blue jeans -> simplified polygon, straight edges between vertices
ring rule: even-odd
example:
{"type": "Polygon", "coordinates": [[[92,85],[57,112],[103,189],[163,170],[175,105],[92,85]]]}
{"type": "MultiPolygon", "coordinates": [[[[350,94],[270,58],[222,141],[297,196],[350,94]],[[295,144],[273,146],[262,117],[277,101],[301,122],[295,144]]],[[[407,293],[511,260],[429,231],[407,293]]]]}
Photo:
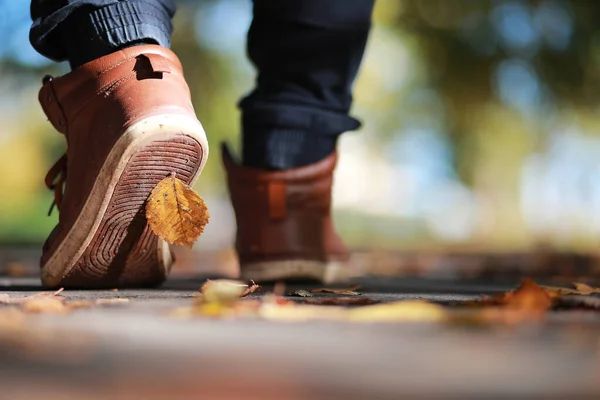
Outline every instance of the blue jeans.
{"type": "MultiPolygon", "coordinates": [[[[374,0],[254,0],[253,21],[249,30],[247,45],[248,55],[258,71],[256,86],[252,93],[241,100],[244,162],[250,165],[281,169],[317,161],[333,151],[338,134],[360,127],[360,123],[349,115],[352,98],[352,86],[361,62],[369,31],[374,0]]],[[[171,20],[176,9],[174,0],[34,0],[31,4],[32,26],[30,34],[31,43],[40,53],[54,60],[67,60],[70,54],[82,54],[87,50],[96,50],[102,55],[136,42],[155,43],[168,47],[172,30],[171,20]]]]}

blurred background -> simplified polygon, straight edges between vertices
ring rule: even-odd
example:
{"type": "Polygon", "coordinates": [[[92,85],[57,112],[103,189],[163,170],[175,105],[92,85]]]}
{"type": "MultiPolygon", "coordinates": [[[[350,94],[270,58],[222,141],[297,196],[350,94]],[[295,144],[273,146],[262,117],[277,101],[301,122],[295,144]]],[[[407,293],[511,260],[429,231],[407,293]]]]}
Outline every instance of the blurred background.
{"type": "MultiPolygon", "coordinates": [[[[363,121],[362,130],[341,136],[341,158],[334,191],[336,223],[345,239],[355,248],[390,249],[457,247],[522,252],[542,245],[569,251],[595,251],[600,239],[600,1],[436,0],[376,0],[374,24],[355,91],[353,115],[363,121]]],[[[0,0],[0,117],[4,125],[0,133],[0,244],[41,244],[55,223],[58,215],[46,216],[53,196],[42,184],[46,171],[64,151],[63,137],[52,130],[36,100],[43,75],[68,73],[67,64],[55,64],[37,54],[28,42],[29,1],[0,0]]],[[[251,20],[250,0],[180,1],[172,47],[182,60],[198,115],[208,134],[214,150],[197,188],[208,204],[212,219],[197,249],[225,249],[231,247],[235,228],[217,145],[226,139],[239,149],[237,100],[253,87],[254,71],[245,57],[245,35],[251,20]]]]}

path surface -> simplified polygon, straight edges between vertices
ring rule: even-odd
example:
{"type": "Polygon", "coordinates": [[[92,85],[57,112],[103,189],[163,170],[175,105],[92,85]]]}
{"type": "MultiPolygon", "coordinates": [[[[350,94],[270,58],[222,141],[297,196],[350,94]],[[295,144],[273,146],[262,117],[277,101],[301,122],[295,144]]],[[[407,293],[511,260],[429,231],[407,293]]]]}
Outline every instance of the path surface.
{"type": "MultiPolygon", "coordinates": [[[[177,307],[188,305],[203,280],[172,280],[157,290],[65,291],[64,295],[71,299],[130,298],[124,305],[79,310],[64,316],[43,315],[32,317],[31,326],[34,344],[0,341],[0,399],[39,398],[47,399],[86,398],[96,399],[169,398],[312,399],[485,398],[600,398],[600,312],[553,312],[544,323],[523,325],[516,328],[453,326],[429,323],[355,324],[335,322],[285,323],[253,319],[219,320],[201,318],[189,321],[176,320],[166,314],[177,307]]],[[[459,284],[449,281],[431,281],[420,279],[362,279],[362,296],[385,301],[416,298],[444,301],[476,299],[482,294],[506,290],[510,285],[459,284]]],[[[0,278],[0,292],[15,296],[27,295],[40,291],[36,279],[0,278]]],[[[311,289],[304,284],[296,288],[311,289]]]]}

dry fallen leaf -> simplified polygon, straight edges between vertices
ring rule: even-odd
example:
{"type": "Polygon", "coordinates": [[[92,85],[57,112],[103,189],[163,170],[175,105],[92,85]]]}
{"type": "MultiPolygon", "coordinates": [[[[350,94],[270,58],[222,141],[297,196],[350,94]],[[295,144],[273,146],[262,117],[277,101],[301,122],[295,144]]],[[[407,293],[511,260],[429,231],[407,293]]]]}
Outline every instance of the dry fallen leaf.
{"type": "Polygon", "coordinates": [[[63,314],[68,312],[69,308],[66,306],[64,301],[58,298],[46,297],[40,297],[31,299],[23,303],[21,308],[24,312],[31,313],[44,313],[63,314]]]}
{"type": "Polygon", "coordinates": [[[241,297],[245,297],[261,289],[261,286],[256,284],[254,281],[251,281],[251,285],[239,296],[241,297]]]}
{"type": "Polygon", "coordinates": [[[583,283],[574,282],[573,284],[574,288],[569,288],[549,286],[539,286],[549,294],[552,299],[555,299],[563,296],[572,295],[588,295],[596,293],[600,293],[600,288],[595,288],[583,283]]]}
{"type": "Polygon", "coordinates": [[[271,320],[291,322],[303,322],[313,320],[342,320],[345,318],[347,309],[340,307],[326,307],[311,305],[301,305],[291,302],[282,304],[272,301],[262,303],[258,310],[258,315],[263,318],[271,320]]]}
{"type": "Polygon", "coordinates": [[[547,286],[546,286],[539,286],[553,299],[563,296],[581,294],[575,289],[561,287],[547,286]]]}
{"type": "Polygon", "coordinates": [[[315,296],[311,293],[305,290],[296,290],[288,293],[288,296],[308,297],[313,297],[315,296]]]}
{"type": "Polygon", "coordinates": [[[202,297],[198,298],[201,303],[210,303],[231,304],[238,300],[242,296],[249,286],[242,282],[234,280],[222,279],[217,280],[209,280],[201,287],[202,297]]]}
{"type": "Polygon", "coordinates": [[[361,307],[347,310],[349,321],[366,322],[399,322],[403,321],[424,322],[432,322],[446,320],[446,313],[443,307],[439,305],[424,301],[400,301],[390,303],[361,307]]]}
{"type": "Polygon", "coordinates": [[[259,315],[265,319],[290,322],[301,322],[313,320],[329,320],[359,322],[427,322],[442,321],[446,319],[446,313],[442,306],[423,301],[401,301],[391,303],[353,308],[331,306],[325,307],[318,305],[306,305],[291,303],[281,305],[274,302],[264,302],[258,310],[259,315]]]}
{"type": "Polygon", "coordinates": [[[11,297],[6,294],[0,294],[0,304],[11,305],[16,305],[23,313],[47,313],[62,314],[70,312],[76,309],[85,308],[89,308],[95,305],[126,303],[130,300],[126,298],[114,298],[90,300],[69,300],[60,294],[64,289],[62,288],[55,292],[42,292],[23,297],[11,297]]]}
{"type": "Polygon", "coordinates": [[[504,298],[504,303],[508,308],[537,313],[545,313],[552,305],[552,300],[549,294],[532,280],[528,278],[524,280],[516,291],[507,293],[504,298]]]}
{"type": "Polygon", "coordinates": [[[66,306],[71,310],[86,308],[90,308],[94,306],[94,302],[90,300],[73,300],[66,303],[66,306]]]}
{"type": "Polygon", "coordinates": [[[27,296],[21,297],[11,297],[8,295],[4,294],[0,296],[0,304],[23,304],[32,300],[35,300],[47,298],[55,298],[64,299],[64,297],[60,295],[64,289],[64,287],[54,292],[42,292],[27,296]]]}
{"type": "Polygon", "coordinates": [[[355,290],[359,287],[357,286],[352,286],[354,287],[344,288],[319,288],[311,290],[312,293],[328,293],[347,296],[353,296],[360,295],[360,293],[355,290]]]}
{"type": "Polygon", "coordinates": [[[318,305],[329,306],[351,306],[370,305],[379,303],[379,301],[372,299],[368,297],[327,297],[325,298],[322,297],[318,298],[310,298],[297,301],[306,304],[318,305]]]}
{"type": "Polygon", "coordinates": [[[147,202],[146,209],[146,215],[149,225],[154,233],[169,243],[187,246],[191,248],[194,243],[202,233],[209,219],[209,213],[203,199],[192,189],[183,182],[177,178],[173,174],[159,182],[152,192],[147,202]]]}
{"type": "Polygon", "coordinates": [[[591,294],[600,293],[600,288],[595,288],[583,283],[573,282],[573,286],[576,288],[577,294],[583,295],[587,295],[591,294]]]}
{"type": "Polygon", "coordinates": [[[548,310],[553,306],[555,300],[561,297],[553,287],[551,291],[536,284],[533,280],[526,278],[517,289],[484,300],[484,304],[495,305],[484,308],[477,313],[470,315],[465,315],[457,319],[464,321],[468,321],[472,323],[497,323],[512,324],[524,322],[537,321],[543,318],[548,310]]]}
{"type": "Polygon", "coordinates": [[[178,308],[169,313],[170,316],[177,318],[189,318],[197,316],[212,317],[221,317],[255,315],[260,301],[256,300],[248,299],[241,301],[240,298],[261,288],[253,282],[251,286],[249,286],[240,281],[224,279],[207,280],[205,284],[201,287],[199,295],[194,298],[192,306],[178,308]]]}
{"type": "Polygon", "coordinates": [[[108,298],[104,299],[99,299],[95,300],[95,304],[98,305],[106,305],[121,304],[128,303],[130,300],[127,298],[108,298]]]}
{"type": "Polygon", "coordinates": [[[240,281],[224,279],[207,280],[205,284],[201,287],[199,295],[194,297],[194,304],[190,307],[185,307],[179,308],[169,313],[172,317],[181,318],[189,318],[195,316],[220,317],[252,315],[256,313],[256,309],[260,301],[248,299],[240,301],[241,298],[260,289],[260,286],[251,281],[252,285],[247,285],[240,281]]]}

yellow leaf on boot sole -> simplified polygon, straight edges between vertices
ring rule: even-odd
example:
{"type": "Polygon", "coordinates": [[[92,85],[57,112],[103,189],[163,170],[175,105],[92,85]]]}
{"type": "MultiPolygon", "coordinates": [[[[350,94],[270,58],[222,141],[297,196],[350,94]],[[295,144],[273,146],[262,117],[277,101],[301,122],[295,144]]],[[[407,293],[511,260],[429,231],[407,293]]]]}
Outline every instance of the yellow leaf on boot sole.
{"type": "Polygon", "coordinates": [[[155,234],[170,244],[176,244],[191,247],[203,231],[209,219],[207,207],[202,198],[192,189],[173,175],[164,179],[153,189],[146,205],[146,216],[150,227],[155,234]]]}

